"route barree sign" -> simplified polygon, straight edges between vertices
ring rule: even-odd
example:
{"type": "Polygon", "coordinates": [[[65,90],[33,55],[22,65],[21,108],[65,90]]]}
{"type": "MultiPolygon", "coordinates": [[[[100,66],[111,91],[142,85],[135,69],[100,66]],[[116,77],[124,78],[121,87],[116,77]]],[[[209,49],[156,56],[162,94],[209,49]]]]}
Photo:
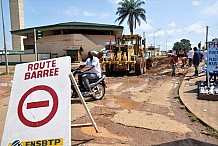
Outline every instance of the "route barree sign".
{"type": "Polygon", "coordinates": [[[70,90],[71,84],[69,77],[71,70],[71,61],[70,57],[62,57],[53,59],[45,60],[16,65],[15,72],[12,84],[12,88],[11,93],[3,136],[1,145],[4,146],[71,146],[71,106],[70,102],[71,88],[70,90]]]}

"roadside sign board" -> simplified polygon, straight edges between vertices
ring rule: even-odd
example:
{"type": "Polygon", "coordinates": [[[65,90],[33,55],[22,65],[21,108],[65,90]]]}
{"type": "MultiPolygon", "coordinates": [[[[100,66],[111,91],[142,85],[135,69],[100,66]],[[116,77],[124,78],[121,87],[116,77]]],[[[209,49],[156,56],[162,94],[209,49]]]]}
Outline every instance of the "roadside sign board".
{"type": "Polygon", "coordinates": [[[208,71],[218,71],[218,41],[210,41],[212,42],[208,42],[208,54],[207,63],[208,61],[207,65],[208,71]]]}
{"type": "Polygon", "coordinates": [[[4,146],[70,146],[71,144],[71,84],[69,77],[69,75],[71,72],[71,61],[70,57],[62,57],[53,59],[45,60],[16,65],[15,70],[14,78],[12,83],[12,87],[7,116],[5,124],[3,136],[1,145],[4,146]]]}

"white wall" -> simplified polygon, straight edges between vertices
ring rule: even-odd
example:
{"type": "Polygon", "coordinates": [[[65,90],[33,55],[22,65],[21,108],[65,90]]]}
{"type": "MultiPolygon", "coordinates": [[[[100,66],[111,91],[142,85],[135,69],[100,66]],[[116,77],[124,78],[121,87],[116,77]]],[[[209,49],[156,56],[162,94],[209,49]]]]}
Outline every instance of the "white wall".
{"type": "MultiPolygon", "coordinates": [[[[106,35],[84,35],[86,36],[79,34],[68,34],[64,35],[59,35],[45,36],[38,40],[37,41],[37,45],[38,53],[46,53],[57,54],[55,53],[59,54],[54,56],[64,56],[62,55],[66,54],[66,50],[69,49],[70,46],[75,46],[79,48],[81,45],[83,49],[82,56],[83,59],[86,59],[88,51],[90,50],[94,50],[98,51],[104,48],[104,45],[106,41],[109,41],[109,38],[112,37],[112,41],[114,41],[115,37],[114,36],[106,35]]],[[[25,44],[31,44],[32,40],[30,39],[26,40],[25,39],[25,44]]]]}

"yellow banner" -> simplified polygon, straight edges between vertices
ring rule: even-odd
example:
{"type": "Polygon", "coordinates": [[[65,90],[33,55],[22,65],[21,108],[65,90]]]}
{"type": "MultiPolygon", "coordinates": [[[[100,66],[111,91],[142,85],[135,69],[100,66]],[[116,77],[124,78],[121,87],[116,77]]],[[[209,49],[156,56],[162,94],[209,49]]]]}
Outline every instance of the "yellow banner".
{"type": "Polygon", "coordinates": [[[8,144],[8,146],[63,146],[63,138],[59,138],[55,139],[50,139],[38,140],[22,141],[20,142],[19,140],[15,140],[14,142],[8,144]]]}

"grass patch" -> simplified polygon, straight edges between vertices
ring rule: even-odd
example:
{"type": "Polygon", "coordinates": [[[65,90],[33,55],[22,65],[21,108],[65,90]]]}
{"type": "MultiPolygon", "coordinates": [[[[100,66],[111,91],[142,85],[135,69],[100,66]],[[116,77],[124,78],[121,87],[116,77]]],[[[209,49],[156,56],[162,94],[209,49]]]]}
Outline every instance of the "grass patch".
{"type": "Polygon", "coordinates": [[[190,117],[192,122],[194,122],[198,120],[198,117],[191,113],[190,112],[190,117]]]}
{"type": "Polygon", "coordinates": [[[213,128],[209,126],[206,126],[206,128],[212,136],[216,136],[214,137],[218,138],[218,131],[213,128]]]}
{"type": "Polygon", "coordinates": [[[178,100],[178,106],[182,109],[186,109],[186,107],[183,103],[180,98],[180,96],[177,96],[173,98],[178,100]]]}

